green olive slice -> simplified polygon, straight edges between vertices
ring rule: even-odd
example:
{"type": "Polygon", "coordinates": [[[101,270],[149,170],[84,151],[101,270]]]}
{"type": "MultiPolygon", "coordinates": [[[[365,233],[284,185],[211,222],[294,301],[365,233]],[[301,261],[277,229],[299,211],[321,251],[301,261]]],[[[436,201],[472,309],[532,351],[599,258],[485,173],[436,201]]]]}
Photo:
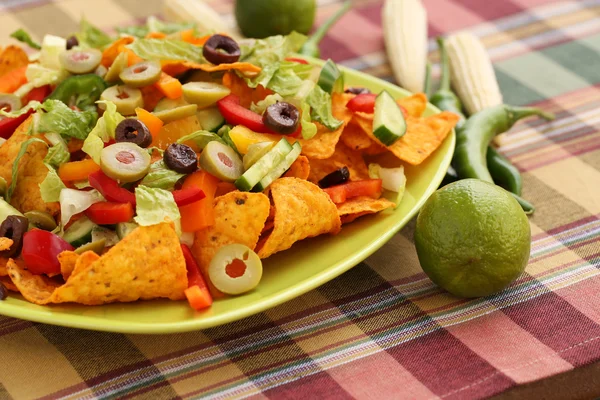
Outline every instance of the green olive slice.
{"type": "Polygon", "coordinates": [[[104,65],[100,65],[95,69],[94,73],[102,78],[104,78],[106,75],[108,70],[107,69],[104,65]]]}
{"type": "Polygon", "coordinates": [[[158,112],[162,111],[169,110],[182,106],[188,105],[188,103],[182,98],[184,97],[179,97],[174,99],[170,99],[167,97],[165,97],[159,101],[156,105],[153,111],[158,112]]]}
{"type": "Polygon", "coordinates": [[[87,251],[92,251],[99,255],[101,255],[105,248],[106,241],[107,240],[103,238],[83,245],[75,249],[74,252],[78,254],[82,254],[87,251]]]}
{"type": "Polygon", "coordinates": [[[171,122],[192,116],[195,116],[197,111],[198,106],[195,104],[189,104],[181,106],[172,109],[162,110],[164,111],[153,112],[154,115],[163,121],[164,124],[171,122]]]}
{"type": "Polygon", "coordinates": [[[199,159],[200,167],[221,180],[227,182],[233,182],[243,174],[244,170],[242,161],[237,153],[230,147],[218,141],[210,141],[203,150],[199,159]]]}
{"type": "Polygon", "coordinates": [[[214,105],[218,101],[230,94],[230,89],[223,85],[212,82],[189,82],[183,85],[183,95],[186,101],[190,103],[197,104],[199,108],[202,108],[214,105]]]}
{"type": "Polygon", "coordinates": [[[261,280],[262,274],[262,262],[256,253],[245,245],[239,244],[231,244],[220,248],[210,262],[209,267],[209,277],[211,281],[217,289],[225,293],[235,295],[249,291],[255,288],[261,280]]]}
{"type": "Polygon", "coordinates": [[[104,148],[101,152],[101,168],[104,173],[110,177],[125,183],[129,182],[133,182],[143,178],[149,171],[151,162],[151,158],[148,151],[133,143],[129,142],[119,142],[104,148]]]}
{"type": "Polygon", "coordinates": [[[104,78],[108,82],[115,82],[119,80],[119,76],[122,71],[128,66],[128,57],[127,53],[123,52],[118,54],[109,68],[104,78]]]}
{"type": "Polygon", "coordinates": [[[48,231],[54,230],[58,226],[53,216],[45,212],[35,210],[24,213],[24,216],[28,219],[30,224],[37,228],[48,231]]]}
{"type": "Polygon", "coordinates": [[[119,75],[120,79],[126,84],[131,87],[142,87],[150,85],[158,81],[162,72],[161,65],[156,61],[144,61],[125,68],[119,75]]]}
{"type": "Polygon", "coordinates": [[[0,108],[7,112],[15,111],[21,109],[22,105],[21,99],[17,96],[13,94],[8,94],[4,93],[0,95],[0,108]]]}
{"type": "Polygon", "coordinates": [[[117,111],[123,115],[131,115],[135,114],[135,109],[139,107],[142,108],[144,104],[141,90],[122,85],[114,86],[108,88],[101,94],[100,99],[110,101],[116,105],[117,111]]]}
{"type": "Polygon", "coordinates": [[[273,148],[276,143],[274,142],[260,142],[248,146],[247,153],[243,157],[243,166],[244,170],[247,170],[253,165],[261,158],[273,148]]]}
{"type": "Polygon", "coordinates": [[[60,53],[59,57],[61,65],[69,72],[75,74],[84,74],[93,72],[97,68],[101,61],[102,57],[102,52],[99,50],[90,48],[88,49],[73,49],[64,51],[60,53]]]}

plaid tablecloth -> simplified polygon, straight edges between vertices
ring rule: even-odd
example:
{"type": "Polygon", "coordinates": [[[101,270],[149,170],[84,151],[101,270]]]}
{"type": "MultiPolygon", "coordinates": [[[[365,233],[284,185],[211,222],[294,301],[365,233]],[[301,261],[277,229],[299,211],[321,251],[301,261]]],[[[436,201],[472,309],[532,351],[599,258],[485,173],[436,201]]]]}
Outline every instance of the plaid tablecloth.
{"type": "MultiPolygon", "coordinates": [[[[199,332],[157,336],[111,334],[63,328],[0,317],[0,398],[149,398],[158,399],[200,397],[223,398],[424,398],[485,398],[524,384],[600,361],[600,37],[600,0],[559,1],[535,0],[424,0],[429,14],[431,36],[467,28],[482,38],[495,62],[496,71],[506,102],[519,105],[535,104],[558,115],[554,122],[533,121],[521,124],[502,140],[501,152],[518,165],[524,176],[524,196],[538,207],[530,219],[533,237],[531,259],[524,275],[503,293],[484,299],[460,300],[438,290],[421,271],[412,240],[414,224],[410,224],[374,255],[339,278],[291,302],[238,322],[199,332]]],[[[0,38],[22,26],[39,38],[45,33],[69,35],[82,15],[103,28],[134,23],[161,10],[161,0],[65,0],[61,1],[1,0],[0,38]]],[[[361,0],[322,43],[323,55],[350,67],[392,80],[383,47],[380,1],[361,0]]],[[[318,22],[340,7],[339,1],[325,0],[320,3],[318,22]]],[[[214,1],[215,8],[230,19],[231,1],[214,1]]],[[[597,376],[586,382],[594,389],[600,387],[597,376]]]]}

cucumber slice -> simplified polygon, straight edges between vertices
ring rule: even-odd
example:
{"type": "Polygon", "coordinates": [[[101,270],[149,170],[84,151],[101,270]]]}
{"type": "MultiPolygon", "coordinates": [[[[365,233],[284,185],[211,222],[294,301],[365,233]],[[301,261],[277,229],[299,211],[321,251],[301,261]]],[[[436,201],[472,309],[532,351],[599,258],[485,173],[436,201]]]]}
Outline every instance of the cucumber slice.
{"type": "Polygon", "coordinates": [[[329,58],[323,66],[317,83],[324,91],[328,93],[337,92],[343,92],[344,88],[344,80],[342,72],[338,68],[336,64],[329,58]]]}
{"type": "Polygon", "coordinates": [[[165,97],[159,101],[156,105],[153,111],[156,112],[164,111],[173,109],[178,107],[187,105],[188,103],[181,97],[174,99],[170,99],[166,97],[165,97]]]}
{"type": "Polygon", "coordinates": [[[243,165],[245,171],[252,167],[255,163],[272,149],[275,144],[274,142],[260,142],[249,145],[247,153],[243,157],[243,165]]]}
{"type": "Polygon", "coordinates": [[[92,241],[92,230],[98,226],[86,217],[82,217],[73,223],[65,232],[62,238],[76,248],[92,241]]]}
{"type": "Polygon", "coordinates": [[[382,91],[377,97],[375,103],[375,110],[373,124],[373,134],[381,143],[387,146],[390,146],[403,136],[406,132],[407,127],[402,111],[391,95],[386,91],[382,91]]]}
{"type": "Polygon", "coordinates": [[[103,240],[105,241],[105,247],[110,247],[116,245],[120,240],[116,232],[110,229],[103,227],[97,226],[92,229],[91,234],[92,242],[103,240]]]}
{"type": "Polygon", "coordinates": [[[239,178],[235,182],[235,186],[242,191],[249,191],[261,181],[273,168],[279,164],[292,149],[292,147],[286,139],[282,138],[269,152],[262,157],[239,178]]]}
{"type": "Polygon", "coordinates": [[[119,239],[123,239],[125,237],[129,234],[139,226],[137,223],[131,222],[124,222],[122,223],[118,223],[116,226],[116,232],[119,239]]]}
{"type": "Polygon", "coordinates": [[[295,142],[292,147],[292,149],[279,164],[270,171],[267,174],[253,189],[253,191],[259,192],[264,190],[275,180],[284,174],[290,167],[298,157],[301,152],[301,146],[299,142],[295,142]]]}
{"type": "Polygon", "coordinates": [[[188,102],[195,104],[200,108],[208,107],[214,105],[216,102],[230,94],[230,89],[223,85],[211,82],[188,82],[182,86],[184,99],[188,102]]]}
{"type": "Polygon", "coordinates": [[[202,129],[208,131],[213,132],[217,132],[219,128],[225,124],[225,120],[224,118],[216,107],[212,107],[206,109],[198,110],[196,114],[198,120],[202,129]]]}

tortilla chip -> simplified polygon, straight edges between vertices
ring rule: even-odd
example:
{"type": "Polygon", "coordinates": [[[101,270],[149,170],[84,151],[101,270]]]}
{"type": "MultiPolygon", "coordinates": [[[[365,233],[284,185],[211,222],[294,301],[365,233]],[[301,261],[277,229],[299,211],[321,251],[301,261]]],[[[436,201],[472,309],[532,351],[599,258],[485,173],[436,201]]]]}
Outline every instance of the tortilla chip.
{"type": "Polygon", "coordinates": [[[302,147],[302,154],[310,158],[321,159],[325,159],[331,157],[335,150],[336,145],[345,127],[345,122],[335,131],[331,131],[327,128],[316,121],[317,133],[313,138],[307,140],[303,139],[298,139],[302,147]]]}
{"type": "Polygon", "coordinates": [[[227,182],[222,182],[222,181],[217,183],[216,188],[215,196],[213,197],[218,197],[222,196],[226,194],[237,190],[237,188],[233,183],[227,182]]]}
{"type": "Polygon", "coordinates": [[[361,196],[350,199],[343,203],[337,205],[338,213],[341,219],[342,224],[345,224],[354,221],[355,219],[365,215],[376,213],[385,209],[395,207],[396,204],[384,198],[374,199],[367,196],[361,196]]]}
{"type": "Polygon", "coordinates": [[[197,63],[186,61],[171,61],[162,63],[162,70],[170,75],[178,75],[191,69],[196,70],[201,70],[207,72],[212,72],[236,70],[236,71],[253,74],[257,74],[261,72],[261,67],[247,62],[224,63],[222,64],[216,65],[205,63],[197,63]]]}
{"type": "Polygon", "coordinates": [[[57,257],[60,264],[61,275],[65,281],[70,277],[75,268],[79,255],[73,251],[62,251],[57,257]]]}
{"type": "MultiPolygon", "coordinates": [[[[59,210],[59,202],[47,203],[42,200],[39,185],[47,176],[48,170],[43,161],[47,153],[47,147],[43,143],[33,142],[27,148],[27,152],[20,160],[19,164],[17,184],[11,200],[11,204],[23,213],[34,210],[46,212],[54,216],[58,214],[59,210]]],[[[12,166],[21,147],[21,143],[33,137],[27,134],[31,120],[30,116],[26,121],[21,124],[13,134],[0,148],[0,177],[3,177],[9,185],[12,180],[12,166]]]]}
{"type": "Polygon", "coordinates": [[[17,292],[19,292],[19,290],[15,284],[14,284],[9,276],[0,276],[0,284],[1,284],[7,289],[10,291],[17,292]]]}
{"type": "Polygon", "coordinates": [[[397,100],[397,104],[401,106],[406,110],[408,115],[414,117],[421,117],[425,110],[427,106],[427,96],[423,93],[418,93],[413,95],[399,99],[397,100]]]}
{"type": "MultiPolygon", "coordinates": [[[[403,136],[392,145],[385,147],[390,151],[398,158],[413,165],[417,165],[422,162],[437,149],[448,134],[454,127],[459,119],[458,115],[445,111],[444,112],[425,118],[406,117],[407,130],[404,136],[403,136]]],[[[372,121],[359,116],[355,116],[357,121],[361,127],[373,140],[377,140],[372,131],[372,121]]]]}
{"type": "Polygon", "coordinates": [[[101,64],[107,68],[111,66],[115,59],[122,51],[125,45],[131,44],[136,39],[131,36],[126,36],[121,38],[120,38],[114,42],[107,48],[103,51],[102,55],[101,64]]]}
{"type": "Polygon", "coordinates": [[[348,147],[354,150],[360,151],[369,148],[374,142],[363,130],[360,125],[353,121],[351,121],[345,128],[342,133],[340,140],[348,147]]]}
{"type": "Polygon", "coordinates": [[[283,176],[284,177],[294,177],[307,180],[310,173],[310,166],[308,158],[304,156],[300,155],[294,162],[283,176]]]}
{"type": "Polygon", "coordinates": [[[265,258],[277,252],[288,249],[297,241],[327,233],[336,234],[340,231],[341,224],[336,207],[327,194],[317,186],[310,182],[296,178],[279,178],[270,185],[270,193],[275,208],[274,227],[272,231],[260,244],[260,249],[257,245],[259,257],[265,258]]]}
{"type": "Polygon", "coordinates": [[[72,274],[65,284],[56,290],[50,299],[52,303],[72,302],[89,305],[95,305],[113,302],[129,302],[143,299],[168,298],[172,300],[179,300],[185,298],[184,291],[188,286],[186,266],[179,241],[172,224],[162,223],[157,225],[138,227],[94,262],[88,263],[95,257],[87,252],[81,255],[72,274]]]}
{"type": "Polygon", "coordinates": [[[347,108],[347,104],[355,95],[348,93],[334,93],[331,95],[332,103],[332,115],[339,120],[341,120],[348,124],[352,118],[353,114],[354,113],[347,108]]]}
{"type": "Polygon", "coordinates": [[[336,147],[334,154],[329,159],[309,159],[310,165],[310,173],[308,180],[316,184],[324,177],[330,173],[345,166],[347,167],[350,173],[350,180],[354,181],[357,180],[369,179],[368,168],[360,153],[349,148],[342,143],[339,143],[336,147]]]}
{"type": "Polygon", "coordinates": [[[23,262],[9,259],[7,266],[10,278],[18,290],[26,300],[35,304],[43,305],[50,303],[51,298],[56,289],[61,285],[59,282],[44,275],[35,275],[29,272],[25,267],[23,262]]]}
{"type": "Polygon", "coordinates": [[[14,243],[13,240],[10,239],[5,237],[0,237],[0,251],[9,250],[13,243],[14,243]]]}
{"type": "Polygon", "coordinates": [[[0,55],[0,76],[19,68],[29,65],[29,59],[27,53],[23,49],[18,46],[11,45],[5,48],[0,55]]]}
{"type": "MultiPolygon", "coordinates": [[[[252,249],[255,247],[266,220],[269,214],[270,204],[268,197],[261,193],[252,193],[235,191],[214,199],[215,225],[196,232],[194,242],[191,250],[205,278],[208,278],[208,269],[210,262],[218,250],[223,246],[236,243],[242,244],[252,249]]],[[[217,297],[223,294],[212,285],[209,279],[206,279],[212,294],[217,297]]]]}
{"type": "Polygon", "coordinates": [[[0,277],[5,276],[9,275],[8,274],[7,264],[9,259],[5,257],[0,257],[0,277]]]}
{"type": "Polygon", "coordinates": [[[225,72],[222,83],[231,90],[231,94],[236,95],[240,100],[240,105],[249,109],[252,103],[256,103],[264,99],[269,95],[275,93],[259,84],[256,88],[250,88],[244,79],[232,72],[225,72]]]}

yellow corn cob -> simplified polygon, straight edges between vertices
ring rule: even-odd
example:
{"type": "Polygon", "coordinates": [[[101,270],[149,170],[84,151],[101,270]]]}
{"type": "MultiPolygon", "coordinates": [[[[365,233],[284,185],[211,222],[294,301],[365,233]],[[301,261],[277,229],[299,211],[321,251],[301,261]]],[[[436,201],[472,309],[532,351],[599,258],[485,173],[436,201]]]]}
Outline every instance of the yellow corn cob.
{"type": "Polygon", "coordinates": [[[469,115],[476,113],[486,108],[502,104],[503,100],[489,55],[480,40],[472,34],[467,32],[463,32],[450,36],[446,41],[446,47],[449,57],[452,85],[455,91],[462,101],[469,115]]]}
{"type": "Polygon", "coordinates": [[[164,0],[163,14],[168,20],[176,22],[195,22],[200,33],[226,33],[235,38],[240,37],[234,30],[230,28],[218,13],[202,0],[164,0]]]}
{"type": "Polygon", "coordinates": [[[384,36],[387,53],[394,75],[399,85],[414,93],[424,91],[424,86],[427,58],[427,13],[420,0],[386,0],[382,13],[384,36]]]}

